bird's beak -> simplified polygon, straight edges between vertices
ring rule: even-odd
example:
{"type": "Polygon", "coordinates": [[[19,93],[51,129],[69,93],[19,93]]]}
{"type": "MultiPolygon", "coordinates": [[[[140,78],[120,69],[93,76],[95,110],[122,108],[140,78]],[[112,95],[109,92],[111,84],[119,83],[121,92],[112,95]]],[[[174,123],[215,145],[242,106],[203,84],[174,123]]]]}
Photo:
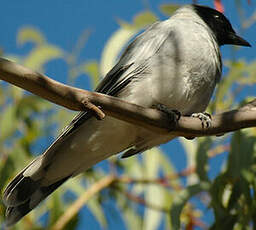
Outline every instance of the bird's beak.
{"type": "Polygon", "coordinates": [[[250,43],[246,41],[246,40],[239,36],[235,33],[229,33],[228,37],[229,43],[230,44],[241,46],[244,46],[251,47],[250,43]]]}

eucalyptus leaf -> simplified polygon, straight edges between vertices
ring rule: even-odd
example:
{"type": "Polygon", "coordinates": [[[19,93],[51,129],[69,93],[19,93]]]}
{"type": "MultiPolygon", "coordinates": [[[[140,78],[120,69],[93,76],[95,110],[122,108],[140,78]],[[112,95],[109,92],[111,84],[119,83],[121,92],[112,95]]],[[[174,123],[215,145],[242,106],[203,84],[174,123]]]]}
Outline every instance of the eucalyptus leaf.
{"type": "Polygon", "coordinates": [[[249,168],[254,163],[253,156],[252,152],[253,152],[256,141],[255,137],[251,137],[246,135],[246,134],[241,131],[236,131],[232,137],[231,144],[231,152],[230,150],[227,166],[227,173],[230,178],[236,179],[240,177],[243,169],[244,170],[245,170],[249,168]]]}
{"type": "Polygon", "coordinates": [[[230,92],[231,87],[233,83],[243,76],[244,70],[246,66],[246,63],[242,60],[240,60],[235,62],[233,61],[226,61],[225,63],[229,69],[229,71],[227,75],[221,79],[221,83],[218,87],[216,92],[216,96],[215,105],[217,105],[217,109],[220,110],[224,110],[228,108],[231,104],[233,102],[233,98],[231,94],[228,94],[228,92],[230,92]]]}
{"type": "MultiPolygon", "coordinates": [[[[146,151],[144,155],[143,154],[143,159],[145,167],[145,177],[148,178],[153,178],[157,177],[160,167],[159,155],[161,154],[157,148],[153,148],[153,149],[146,151]]],[[[145,201],[149,203],[159,207],[163,207],[165,204],[164,195],[164,191],[162,187],[155,185],[148,185],[145,189],[145,201]]],[[[144,215],[143,228],[145,230],[156,230],[159,226],[163,217],[163,214],[157,210],[154,210],[150,208],[146,208],[144,215]]]]}
{"type": "Polygon", "coordinates": [[[24,58],[23,64],[27,67],[33,69],[33,70],[42,71],[43,69],[44,64],[54,59],[55,59],[63,57],[64,53],[62,49],[54,45],[46,44],[39,46],[34,48],[26,58],[24,58]]]}
{"type": "Polygon", "coordinates": [[[45,39],[43,34],[37,29],[33,27],[27,26],[22,28],[21,28],[18,33],[17,37],[17,41],[18,45],[23,45],[28,42],[32,42],[36,44],[37,45],[43,45],[45,43],[45,39]]]}
{"type": "Polygon", "coordinates": [[[132,23],[130,23],[120,20],[119,21],[120,26],[128,29],[132,29],[139,30],[153,23],[158,19],[156,15],[150,11],[143,11],[135,16],[132,23]]]}
{"type": "Polygon", "coordinates": [[[177,4],[163,4],[161,5],[160,6],[160,11],[167,16],[171,16],[181,5],[177,4]]]}
{"type": "Polygon", "coordinates": [[[99,82],[100,75],[99,70],[99,64],[95,61],[89,61],[91,62],[86,62],[86,63],[80,66],[81,72],[84,73],[88,74],[89,75],[91,80],[92,80],[92,88],[95,89],[99,82]]]}
{"type": "Polygon", "coordinates": [[[113,67],[116,62],[117,59],[121,52],[130,40],[142,29],[151,24],[155,21],[157,20],[157,18],[152,12],[146,11],[135,16],[132,23],[130,24],[126,22],[119,20],[119,24],[122,26],[116,31],[115,31],[107,42],[103,50],[100,65],[100,72],[101,76],[105,76],[109,70],[113,67]]]}
{"type": "MultiPolygon", "coordinates": [[[[160,163],[161,171],[163,174],[164,175],[175,175],[177,173],[177,169],[175,167],[165,154],[161,151],[160,153],[159,151],[159,159],[160,163]]],[[[171,185],[171,186],[176,187],[180,187],[182,183],[180,179],[181,178],[176,178],[169,181],[171,185]]],[[[169,192],[169,196],[171,196],[170,194],[169,192]]],[[[169,204],[169,202],[166,203],[169,204]]],[[[159,148],[158,151],[160,150],[159,148]]]]}
{"type": "Polygon", "coordinates": [[[0,134],[0,141],[2,142],[6,139],[13,135],[17,128],[17,124],[18,124],[16,117],[16,107],[11,104],[10,104],[6,106],[1,113],[0,120],[0,129],[1,127],[0,134]]]}
{"type": "Polygon", "coordinates": [[[188,200],[197,194],[204,191],[208,191],[210,187],[210,184],[206,182],[202,182],[194,185],[191,185],[187,187],[182,191],[178,194],[176,196],[173,202],[170,213],[171,217],[171,222],[172,230],[179,230],[180,228],[180,216],[183,208],[188,200]]]}
{"type": "Polygon", "coordinates": [[[202,181],[209,181],[208,174],[208,157],[207,153],[210,148],[212,143],[212,139],[209,137],[205,137],[207,138],[200,138],[200,140],[198,140],[198,148],[196,154],[196,172],[201,182],[202,181]]]}
{"type": "Polygon", "coordinates": [[[103,210],[102,205],[96,200],[98,199],[90,199],[88,203],[87,202],[87,206],[89,209],[93,214],[102,228],[103,229],[107,228],[107,222],[106,217],[103,210]]]}
{"type": "Polygon", "coordinates": [[[100,72],[101,76],[105,76],[108,72],[114,65],[120,53],[125,46],[128,42],[139,30],[140,29],[129,28],[125,27],[121,27],[116,31],[115,31],[107,42],[103,50],[100,63],[100,72]]]}
{"type": "MultiPolygon", "coordinates": [[[[184,138],[179,138],[180,143],[181,143],[183,148],[184,148],[187,160],[187,168],[195,167],[196,163],[196,152],[198,147],[198,143],[197,140],[188,140],[184,138]]],[[[198,175],[193,173],[187,177],[187,184],[189,185],[193,184],[198,183],[198,175]]]]}
{"type": "Polygon", "coordinates": [[[59,191],[57,189],[57,191],[53,193],[50,199],[50,200],[46,201],[49,203],[50,215],[50,225],[54,225],[54,224],[58,219],[65,211],[65,210],[62,199],[61,200],[61,195],[59,191]]]}
{"type": "Polygon", "coordinates": [[[7,183],[10,177],[10,175],[12,175],[15,170],[15,163],[11,157],[6,157],[8,158],[4,160],[6,161],[2,161],[0,165],[0,182],[1,186],[0,191],[2,192],[5,184],[6,186],[7,184],[7,183]]]}
{"type": "MultiPolygon", "coordinates": [[[[142,220],[142,218],[132,207],[122,208],[122,215],[125,221],[125,226],[126,224],[127,229],[131,230],[138,229],[142,229],[143,218],[142,220]]],[[[120,205],[121,203],[121,201],[119,200],[117,200],[117,204],[120,205]]]]}

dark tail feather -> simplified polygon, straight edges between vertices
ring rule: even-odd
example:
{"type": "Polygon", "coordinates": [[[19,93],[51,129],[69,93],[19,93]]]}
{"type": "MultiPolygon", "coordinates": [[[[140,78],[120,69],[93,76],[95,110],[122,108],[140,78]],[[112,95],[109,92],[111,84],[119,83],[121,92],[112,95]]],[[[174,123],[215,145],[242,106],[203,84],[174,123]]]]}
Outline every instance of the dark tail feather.
{"type": "Polygon", "coordinates": [[[6,216],[6,223],[5,221],[6,226],[10,226],[14,224],[33,209],[43,200],[55,190],[69,178],[69,177],[64,178],[48,186],[41,186],[39,182],[34,181],[29,177],[21,177],[20,175],[15,178],[15,184],[8,186],[5,192],[5,196],[7,205],[6,216]]]}
{"type": "Polygon", "coordinates": [[[11,182],[11,183],[6,189],[4,193],[4,202],[7,207],[15,207],[20,205],[26,202],[40,186],[40,184],[38,181],[34,181],[29,177],[25,177],[20,174],[15,180],[11,182]]]}
{"type": "Polygon", "coordinates": [[[25,170],[37,162],[39,158],[37,158],[33,161],[25,168],[9,183],[5,189],[3,196],[3,200],[6,206],[16,206],[22,203],[26,200],[26,193],[28,198],[29,197],[31,192],[33,192],[32,189],[33,187],[35,191],[35,189],[39,186],[37,185],[35,188],[34,184],[38,183],[34,181],[27,177],[24,177],[23,174],[25,170]],[[19,194],[17,194],[17,191],[19,191],[19,194]],[[27,190],[31,190],[30,192],[27,190]]]}

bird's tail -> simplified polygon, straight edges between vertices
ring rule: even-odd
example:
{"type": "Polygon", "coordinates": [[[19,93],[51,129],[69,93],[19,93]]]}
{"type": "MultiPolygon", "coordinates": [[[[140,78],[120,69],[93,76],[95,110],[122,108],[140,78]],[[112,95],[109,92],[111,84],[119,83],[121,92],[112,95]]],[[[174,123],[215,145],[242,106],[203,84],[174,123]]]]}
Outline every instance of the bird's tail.
{"type": "Polygon", "coordinates": [[[70,133],[61,136],[41,155],[33,161],[11,181],[9,185],[5,189],[3,198],[4,202],[7,207],[6,216],[6,225],[10,226],[14,224],[39,204],[43,200],[55,190],[69,178],[74,176],[86,170],[104,159],[125,149],[132,141],[135,134],[131,135],[130,124],[114,120],[111,118],[106,118],[103,123],[93,119],[88,122],[84,123],[71,132],[69,128],[66,131],[70,133]],[[113,143],[107,145],[105,143],[113,143]]]}
{"type": "Polygon", "coordinates": [[[44,178],[44,174],[41,170],[40,176],[36,180],[29,176],[24,175],[25,171],[37,166],[40,156],[33,161],[21,172],[9,183],[4,192],[3,201],[7,207],[6,214],[6,219],[5,226],[11,226],[17,222],[34,208],[43,200],[54,191],[70,177],[70,176],[63,178],[52,184],[46,186],[41,184],[41,182],[44,178]]]}

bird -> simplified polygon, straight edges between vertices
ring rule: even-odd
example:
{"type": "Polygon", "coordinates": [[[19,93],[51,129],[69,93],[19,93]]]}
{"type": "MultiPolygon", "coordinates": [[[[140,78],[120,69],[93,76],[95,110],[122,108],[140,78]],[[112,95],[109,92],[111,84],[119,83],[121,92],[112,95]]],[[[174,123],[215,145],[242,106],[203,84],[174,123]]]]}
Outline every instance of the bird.
{"type": "MultiPolygon", "coordinates": [[[[180,114],[189,116],[196,113],[203,113],[208,105],[215,88],[222,75],[222,62],[220,50],[220,45],[234,45],[250,47],[250,43],[238,35],[227,18],[220,12],[207,6],[192,4],[182,6],[169,18],[163,21],[158,21],[154,23],[133,39],[123,52],[116,64],[107,74],[99,84],[95,91],[125,100],[131,103],[150,108],[164,107],[179,111],[180,114]]],[[[7,186],[3,194],[3,201],[6,207],[6,215],[5,222],[6,226],[12,226],[33,209],[67,180],[90,168],[97,163],[115,154],[123,153],[123,158],[131,156],[172,140],[175,136],[159,134],[139,126],[107,116],[104,120],[100,121],[87,112],[83,111],[75,116],[71,122],[45,152],[36,158],[17,175],[7,186]]]]}

